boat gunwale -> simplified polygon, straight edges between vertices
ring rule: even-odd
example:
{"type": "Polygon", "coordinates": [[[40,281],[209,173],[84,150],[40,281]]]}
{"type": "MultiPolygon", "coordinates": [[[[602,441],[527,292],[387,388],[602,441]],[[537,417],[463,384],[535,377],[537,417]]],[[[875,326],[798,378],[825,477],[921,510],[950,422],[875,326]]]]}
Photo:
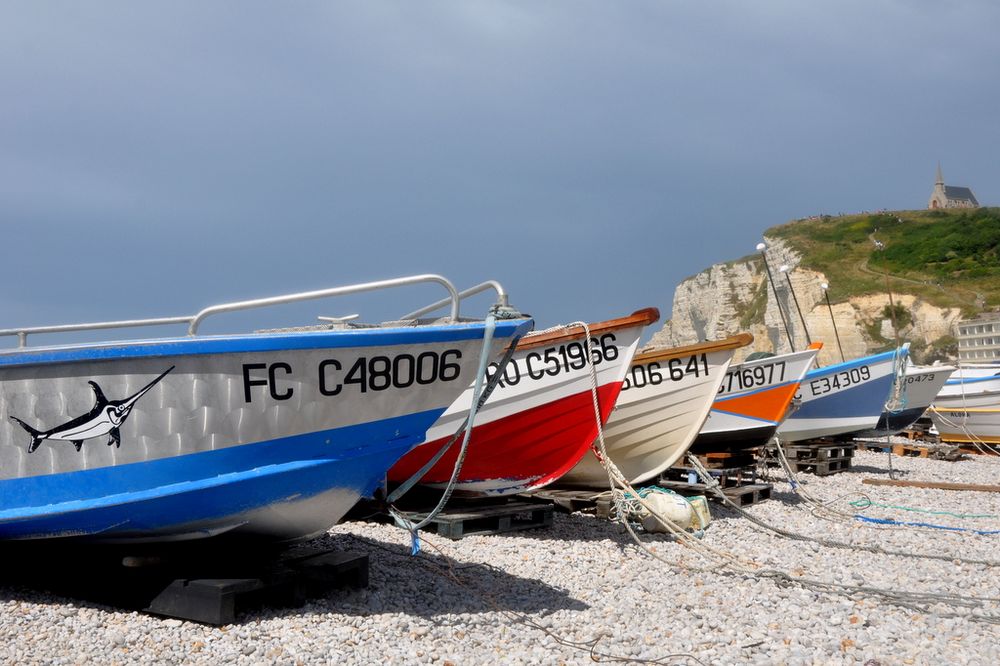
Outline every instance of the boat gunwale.
{"type": "MultiPolygon", "coordinates": [[[[749,360],[744,359],[738,363],[732,363],[727,373],[739,368],[776,362],[782,362],[789,363],[788,359],[795,356],[797,361],[799,357],[807,355],[811,352],[814,352],[808,365],[812,366],[822,347],[822,343],[813,343],[813,345],[819,345],[819,347],[811,346],[803,350],[790,352],[749,360]]],[[[808,367],[803,374],[803,379],[806,374],[814,368],[808,367]]]]}
{"type": "MultiPolygon", "coordinates": [[[[452,342],[482,338],[485,325],[483,321],[420,326],[398,326],[356,329],[334,329],[315,331],[290,331],[278,333],[248,333],[156,338],[141,340],[121,340],[39,347],[0,350],[0,368],[110,360],[175,357],[235,353],[255,353],[296,350],[361,348],[407,344],[452,342]]],[[[497,337],[513,337],[533,323],[531,318],[497,321],[497,327],[510,328],[509,332],[497,332],[497,337]]]]}
{"type": "Polygon", "coordinates": [[[747,346],[752,343],[754,339],[753,335],[747,332],[742,332],[717,341],[704,342],[664,349],[647,351],[634,355],[631,365],[635,365],[653,361],[656,361],[703,352],[715,352],[741,348],[747,346]]]}
{"type": "Polygon", "coordinates": [[[933,374],[939,372],[948,372],[952,374],[957,370],[957,366],[947,365],[936,366],[930,365],[913,365],[905,367],[905,376],[913,376],[925,374],[933,374]]]}
{"type": "Polygon", "coordinates": [[[890,350],[831,365],[825,366],[815,367],[808,372],[802,381],[811,381],[821,376],[832,373],[834,374],[868,364],[880,364],[890,361],[895,361],[896,355],[904,356],[908,355],[908,342],[903,346],[899,347],[894,350],[890,350]],[[905,355],[901,350],[906,347],[905,355]]]}
{"type": "Polygon", "coordinates": [[[982,377],[966,378],[965,377],[953,378],[948,379],[945,385],[948,386],[954,386],[1000,380],[1000,374],[982,377]]]}
{"type": "Polygon", "coordinates": [[[990,408],[992,407],[984,407],[950,408],[936,407],[933,403],[925,409],[938,413],[952,412],[975,413],[995,413],[1000,414],[1000,407],[990,408]]]}
{"type": "MultiPolygon", "coordinates": [[[[588,323],[588,327],[592,336],[598,334],[638,326],[647,326],[659,320],[660,316],[659,310],[655,306],[638,310],[627,316],[594,323],[588,323]]],[[[583,337],[585,333],[584,327],[577,325],[571,325],[560,330],[530,333],[521,338],[515,347],[516,351],[531,349],[566,340],[571,340],[583,337]]]]}

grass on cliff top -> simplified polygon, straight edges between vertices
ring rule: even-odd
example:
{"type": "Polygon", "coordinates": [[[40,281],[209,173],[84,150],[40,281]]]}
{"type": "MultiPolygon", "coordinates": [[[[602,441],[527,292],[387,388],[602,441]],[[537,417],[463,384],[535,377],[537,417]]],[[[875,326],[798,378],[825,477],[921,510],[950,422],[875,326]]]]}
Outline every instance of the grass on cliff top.
{"type": "Polygon", "coordinates": [[[980,311],[977,295],[987,307],[1000,306],[1000,208],[980,208],[968,210],[928,210],[888,212],[835,217],[825,216],[796,221],[767,229],[765,236],[783,239],[802,255],[802,267],[823,272],[830,281],[830,299],[838,302],[857,295],[886,293],[885,271],[889,271],[891,292],[915,294],[940,307],[960,307],[968,315],[980,311]],[[884,251],[876,250],[873,238],[884,244],[884,251]]]}

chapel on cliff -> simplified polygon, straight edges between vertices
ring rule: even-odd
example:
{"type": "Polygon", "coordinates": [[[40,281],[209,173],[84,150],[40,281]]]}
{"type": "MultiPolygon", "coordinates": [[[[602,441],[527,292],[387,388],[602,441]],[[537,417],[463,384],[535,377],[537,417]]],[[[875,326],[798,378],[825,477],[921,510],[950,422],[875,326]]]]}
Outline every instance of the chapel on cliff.
{"type": "Polygon", "coordinates": [[[945,185],[940,164],[937,169],[937,177],[931,197],[928,204],[928,209],[955,208],[976,208],[980,205],[969,187],[945,185]]]}

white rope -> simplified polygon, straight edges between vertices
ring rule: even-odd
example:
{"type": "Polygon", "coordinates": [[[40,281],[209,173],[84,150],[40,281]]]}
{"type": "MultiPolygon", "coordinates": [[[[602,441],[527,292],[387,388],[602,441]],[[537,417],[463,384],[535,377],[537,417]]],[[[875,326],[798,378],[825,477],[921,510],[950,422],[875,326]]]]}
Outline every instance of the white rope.
{"type": "MultiPolygon", "coordinates": [[[[419,530],[431,523],[444,508],[453,493],[466,457],[476,416],[478,412],[499,382],[507,365],[514,352],[519,339],[513,339],[496,371],[483,388],[483,380],[489,359],[489,349],[495,327],[494,311],[492,308],[486,319],[486,327],[479,365],[474,385],[472,402],[468,415],[448,442],[443,446],[416,472],[387,497],[387,508],[397,525],[409,531],[411,535],[413,555],[419,552],[420,546],[419,530]],[[459,437],[463,438],[451,475],[443,493],[436,506],[419,522],[415,523],[403,512],[393,505],[434,467],[459,437]]],[[[575,324],[563,324],[526,334],[525,338],[535,337],[548,333],[568,329],[575,324]]],[[[583,325],[589,341],[590,329],[583,325]]]]}
{"type": "MultiPolygon", "coordinates": [[[[596,370],[590,362],[591,390],[598,433],[596,455],[608,473],[609,482],[613,494],[628,493],[652,515],[682,544],[690,548],[703,557],[734,574],[769,579],[780,585],[796,585],[817,591],[851,596],[863,595],[922,612],[929,612],[931,604],[937,603],[970,609],[970,614],[950,613],[937,613],[942,617],[960,617],[993,624],[1000,624],[1000,615],[984,615],[975,613],[976,610],[985,610],[985,602],[1000,603],[1000,598],[979,598],[963,595],[913,592],[837,583],[828,583],[820,580],[793,576],[787,572],[771,568],[765,569],[755,562],[746,562],[726,551],[713,547],[698,539],[652,507],[630,484],[608,455],[601,420],[597,388],[596,370]]],[[[642,542],[626,519],[620,521],[638,546],[646,553],[672,567],[703,572],[709,570],[666,559],[642,542]]],[[[589,360],[589,327],[580,321],[586,332],[587,357],[589,360]]]]}
{"type": "Polygon", "coordinates": [[[831,501],[824,502],[814,497],[804,489],[804,485],[798,478],[786,456],[781,440],[776,437],[774,442],[779,462],[787,476],[789,484],[794,492],[812,507],[812,514],[818,517],[839,522],[853,522],[853,514],[847,514],[834,508],[833,505],[845,498],[857,495],[870,500],[865,493],[851,493],[831,501]]]}
{"type": "MultiPolygon", "coordinates": [[[[969,428],[967,424],[968,418],[968,406],[966,400],[965,382],[963,378],[959,378],[959,383],[963,415],[961,423],[957,423],[942,414],[941,411],[932,404],[930,407],[944,424],[957,429],[964,433],[975,447],[981,454],[997,456],[1000,455],[1000,446],[995,447],[986,442],[973,432],[969,428]]],[[[956,364],[958,373],[962,370],[963,366],[960,361],[956,364]]],[[[994,460],[989,462],[994,465],[994,460]]]]}
{"type": "MultiPolygon", "coordinates": [[[[466,456],[477,412],[481,406],[480,399],[484,393],[483,381],[491,353],[491,345],[496,324],[496,320],[492,312],[486,317],[482,350],[474,383],[473,396],[468,415],[460,428],[459,433],[464,429],[464,438],[449,481],[439,501],[432,511],[420,521],[416,523],[390,503],[387,509],[398,525],[408,530],[411,536],[411,552],[415,554],[419,552],[420,542],[418,531],[434,520],[450,499],[466,456]]],[[[425,466],[417,473],[422,477],[429,468],[425,466]]],[[[448,447],[455,439],[457,433],[448,444],[448,447]]],[[[515,345],[517,341],[512,341],[510,347],[515,345]]],[[[413,481],[412,477],[408,482],[413,481]]]]}
{"type": "Polygon", "coordinates": [[[884,405],[885,410],[894,414],[905,410],[908,403],[906,376],[906,369],[908,361],[909,343],[905,343],[902,347],[895,348],[893,360],[893,382],[892,387],[884,405]]]}
{"type": "MultiPolygon", "coordinates": [[[[953,555],[943,555],[910,551],[888,550],[876,545],[861,545],[801,534],[779,527],[757,518],[733,502],[696,457],[689,454],[688,458],[705,482],[708,489],[741,516],[746,518],[769,532],[795,540],[815,542],[824,546],[854,550],[863,550],[878,554],[967,563],[1000,568],[1000,561],[958,557],[953,555]]],[[[853,517],[830,507],[834,504],[855,496],[873,502],[866,493],[856,492],[848,493],[829,501],[818,500],[802,490],[803,484],[797,481],[792,484],[792,489],[809,504],[815,507],[810,511],[814,516],[827,520],[854,524],[853,517]],[[833,518],[821,515],[823,511],[833,515],[833,518]]],[[[792,480],[794,473],[789,468],[788,461],[784,459],[783,467],[792,480]]],[[[908,526],[880,526],[876,529],[901,529],[908,526]]],[[[937,530],[927,528],[926,532],[940,534],[937,530]]],[[[875,525],[864,524],[862,526],[876,528],[875,525]]]]}

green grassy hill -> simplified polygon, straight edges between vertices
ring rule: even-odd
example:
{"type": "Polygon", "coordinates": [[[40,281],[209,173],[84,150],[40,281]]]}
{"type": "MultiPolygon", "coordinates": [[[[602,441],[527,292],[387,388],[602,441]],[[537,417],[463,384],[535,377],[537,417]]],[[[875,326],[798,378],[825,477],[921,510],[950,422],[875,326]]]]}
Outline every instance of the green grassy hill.
{"type": "Polygon", "coordinates": [[[1000,306],[1000,208],[980,208],[968,210],[933,211],[929,210],[889,212],[835,217],[825,216],[796,221],[768,229],[764,236],[782,238],[802,255],[802,267],[824,272],[830,283],[829,295],[834,302],[846,300],[852,296],[886,292],[886,271],[891,277],[889,284],[892,292],[915,294],[940,307],[960,307],[966,316],[1000,306]],[[885,249],[877,249],[874,240],[880,241],[885,249]]]}

